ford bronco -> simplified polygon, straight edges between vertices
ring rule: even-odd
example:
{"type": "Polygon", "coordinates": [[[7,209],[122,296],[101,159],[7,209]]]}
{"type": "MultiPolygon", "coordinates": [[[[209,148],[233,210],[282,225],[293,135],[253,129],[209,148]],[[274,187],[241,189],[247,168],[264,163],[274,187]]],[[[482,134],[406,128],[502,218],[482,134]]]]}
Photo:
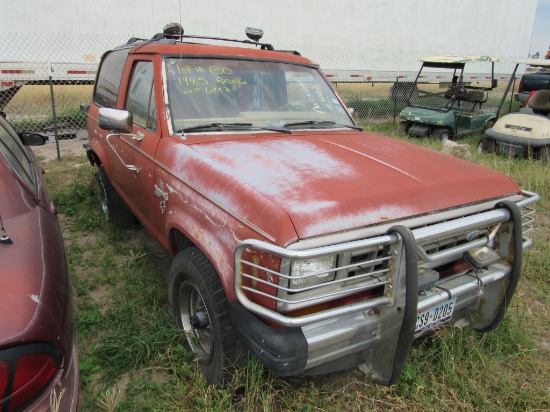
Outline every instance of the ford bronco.
{"type": "Polygon", "coordinates": [[[536,193],[524,191],[509,177],[465,161],[384,136],[362,131],[318,66],[294,51],[276,51],[272,45],[260,42],[261,30],[246,29],[250,39],[241,41],[185,35],[177,24],[149,40],[135,39],[102,55],[91,105],[87,107],[89,142],[86,155],[97,170],[100,202],[107,218],[116,225],[130,225],[137,218],[174,257],[168,277],[168,298],[174,314],[209,383],[221,385],[231,378],[242,357],[242,342],[276,375],[319,374],[358,366],[380,383],[388,385],[398,380],[413,339],[446,324],[470,325],[482,332],[491,330],[500,323],[520,278],[523,247],[529,247],[536,193]]]}

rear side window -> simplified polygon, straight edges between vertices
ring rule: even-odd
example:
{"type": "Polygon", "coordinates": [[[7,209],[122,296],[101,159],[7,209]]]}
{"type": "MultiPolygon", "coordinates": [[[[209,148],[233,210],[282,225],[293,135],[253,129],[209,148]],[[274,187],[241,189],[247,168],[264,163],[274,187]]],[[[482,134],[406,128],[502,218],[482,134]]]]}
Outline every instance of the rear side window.
{"type": "Polygon", "coordinates": [[[105,107],[115,108],[116,106],[118,95],[120,89],[121,81],[125,65],[129,53],[131,49],[127,48],[110,52],[103,57],[99,72],[97,79],[94,95],[94,101],[98,106],[105,107]]]}

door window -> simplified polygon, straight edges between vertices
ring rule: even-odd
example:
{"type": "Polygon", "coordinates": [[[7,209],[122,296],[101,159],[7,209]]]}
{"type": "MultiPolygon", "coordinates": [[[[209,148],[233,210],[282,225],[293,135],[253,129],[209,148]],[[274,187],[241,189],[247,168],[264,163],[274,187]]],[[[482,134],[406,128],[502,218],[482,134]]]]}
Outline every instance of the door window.
{"type": "Polygon", "coordinates": [[[133,68],[126,101],[126,110],[132,112],[134,124],[150,130],[155,131],[157,126],[154,86],[153,65],[152,61],[139,61],[134,64],[133,68]]]}

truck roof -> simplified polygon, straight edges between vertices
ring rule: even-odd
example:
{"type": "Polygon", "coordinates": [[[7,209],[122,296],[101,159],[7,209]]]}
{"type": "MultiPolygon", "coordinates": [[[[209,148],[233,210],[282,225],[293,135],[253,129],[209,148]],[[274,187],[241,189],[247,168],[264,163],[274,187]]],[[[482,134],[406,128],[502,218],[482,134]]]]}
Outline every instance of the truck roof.
{"type": "Polygon", "coordinates": [[[250,47],[240,47],[189,42],[184,42],[173,40],[163,40],[159,41],[139,41],[121,47],[133,46],[131,54],[151,54],[153,53],[167,55],[181,55],[194,56],[201,55],[204,57],[225,56],[259,58],[294,62],[304,64],[318,66],[310,60],[293,51],[280,51],[250,47]]]}

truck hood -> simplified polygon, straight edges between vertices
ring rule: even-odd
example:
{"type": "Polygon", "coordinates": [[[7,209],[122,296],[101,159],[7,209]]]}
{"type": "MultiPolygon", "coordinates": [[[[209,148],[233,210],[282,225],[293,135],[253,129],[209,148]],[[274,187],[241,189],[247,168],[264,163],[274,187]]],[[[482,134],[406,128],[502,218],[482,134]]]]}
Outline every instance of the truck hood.
{"type": "MultiPolygon", "coordinates": [[[[289,216],[299,238],[311,237],[424,214],[518,193],[521,189],[509,177],[460,159],[388,137],[355,131],[295,132],[291,135],[273,135],[239,136],[229,141],[203,136],[189,146],[207,159],[213,169],[229,175],[258,192],[280,207],[289,216]]],[[[256,220],[269,219],[269,216],[255,216],[256,220]]]]}

